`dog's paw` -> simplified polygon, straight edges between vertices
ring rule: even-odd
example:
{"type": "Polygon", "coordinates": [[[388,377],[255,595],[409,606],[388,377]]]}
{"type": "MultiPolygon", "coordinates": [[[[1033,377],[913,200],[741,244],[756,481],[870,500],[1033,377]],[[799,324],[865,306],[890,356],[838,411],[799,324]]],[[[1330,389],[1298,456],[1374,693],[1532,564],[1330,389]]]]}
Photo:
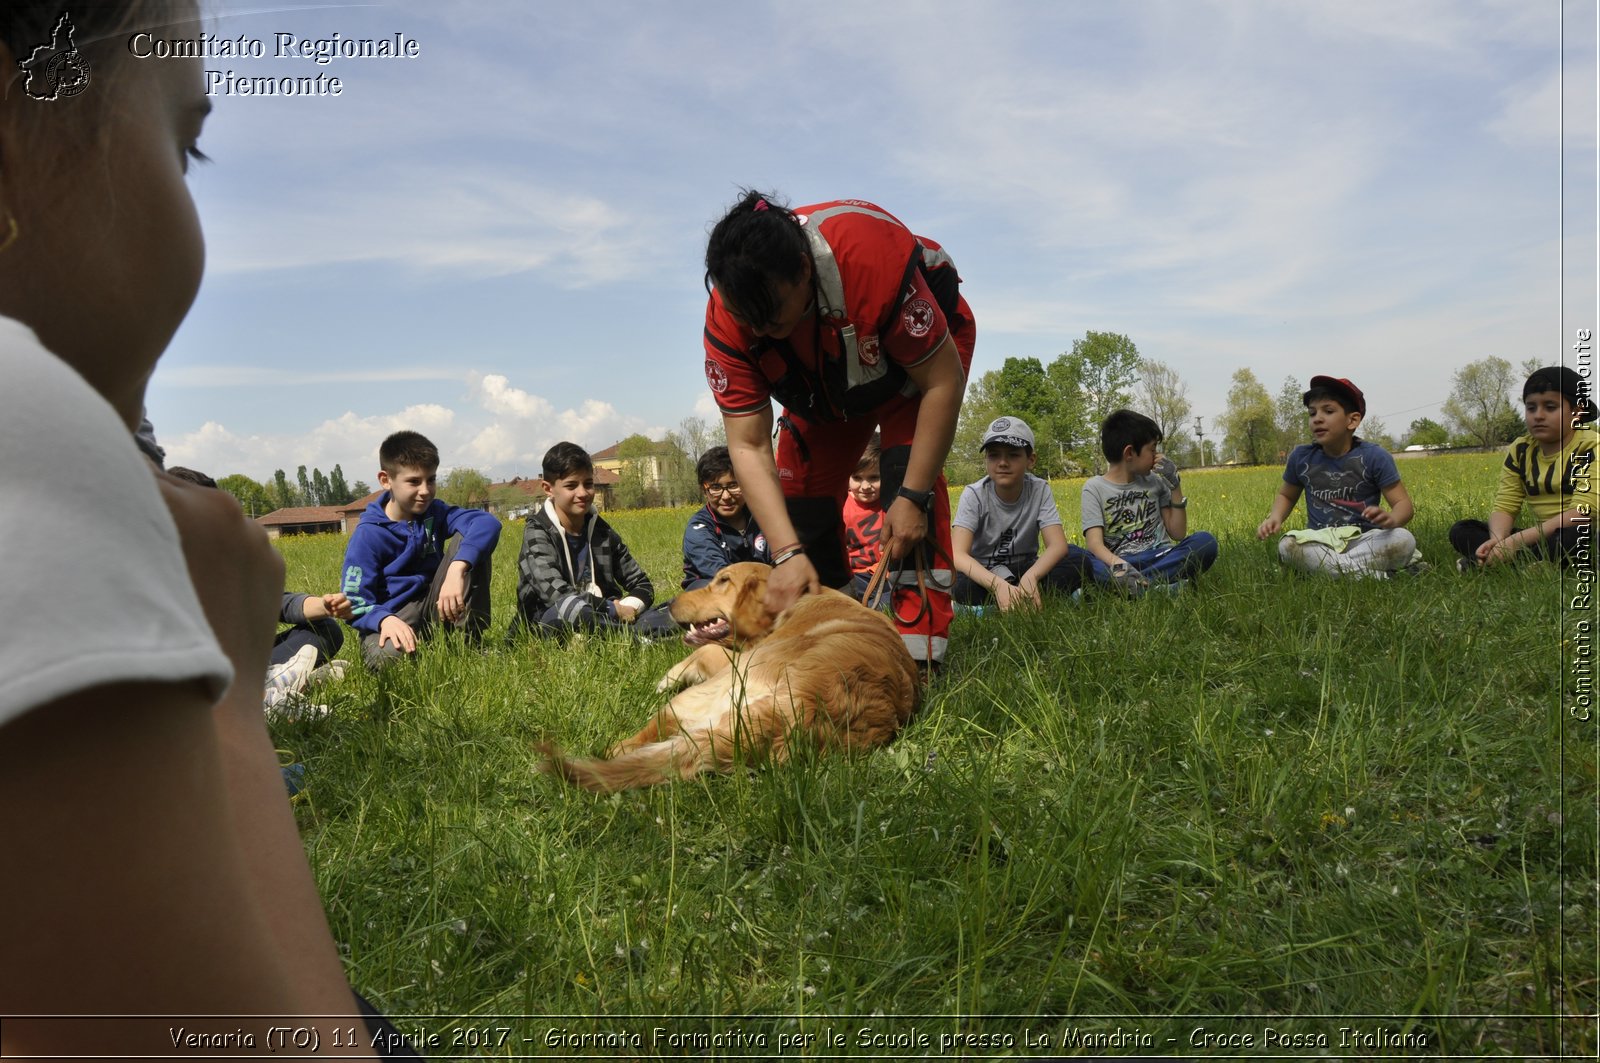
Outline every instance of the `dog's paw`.
{"type": "Polygon", "coordinates": [[[655,689],[659,693],[668,693],[704,681],[707,677],[703,672],[692,664],[690,659],[673,666],[657,684],[655,689]]]}

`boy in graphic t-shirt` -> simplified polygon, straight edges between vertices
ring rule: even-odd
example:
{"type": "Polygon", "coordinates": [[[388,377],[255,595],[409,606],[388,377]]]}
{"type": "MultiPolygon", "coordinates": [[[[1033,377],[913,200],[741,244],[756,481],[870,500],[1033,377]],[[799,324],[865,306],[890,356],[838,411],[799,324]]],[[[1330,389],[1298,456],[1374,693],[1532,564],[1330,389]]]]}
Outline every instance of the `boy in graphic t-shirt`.
{"type": "Polygon", "coordinates": [[[1308,528],[1285,532],[1277,545],[1282,562],[1301,571],[1386,578],[1394,571],[1423,571],[1412,534],[1404,527],[1414,516],[1414,507],[1390,453],[1354,435],[1367,410],[1363,393],[1348,379],[1314,375],[1303,398],[1314,442],[1297,446],[1290,452],[1280,488],[1265,519],[1258,528],[1258,540],[1277,533],[1303,492],[1306,498],[1308,528]]]}
{"type": "Polygon", "coordinates": [[[1177,584],[1210,568],[1218,556],[1218,543],[1211,533],[1187,531],[1187,504],[1176,465],[1157,450],[1163,435],[1155,420],[1133,411],[1119,409],[1108,416],[1101,428],[1101,448],[1109,464],[1105,474],[1088,479],[1082,490],[1081,519],[1096,581],[1135,593],[1153,583],[1177,584]]]}

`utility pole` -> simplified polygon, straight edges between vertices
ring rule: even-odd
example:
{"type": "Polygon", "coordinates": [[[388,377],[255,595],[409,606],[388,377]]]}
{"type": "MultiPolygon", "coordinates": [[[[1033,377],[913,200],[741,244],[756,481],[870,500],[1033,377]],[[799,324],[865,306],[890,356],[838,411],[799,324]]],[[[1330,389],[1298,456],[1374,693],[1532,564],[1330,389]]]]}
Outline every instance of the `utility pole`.
{"type": "Polygon", "coordinates": [[[1206,459],[1205,444],[1205,436],[1202,427],[1202,418],[1197,415],[1194,419],[1195,432],[1199,441],[1201,454],[1201,463],[1203,466],[1209,464],[1206,459]]]}

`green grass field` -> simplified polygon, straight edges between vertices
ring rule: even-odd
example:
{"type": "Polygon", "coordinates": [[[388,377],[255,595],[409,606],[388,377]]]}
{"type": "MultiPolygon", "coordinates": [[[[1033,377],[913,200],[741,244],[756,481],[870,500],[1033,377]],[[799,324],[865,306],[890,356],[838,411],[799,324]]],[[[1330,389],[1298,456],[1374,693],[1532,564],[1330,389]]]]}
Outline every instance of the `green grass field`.
{"type": "MultiPolygon", "coordinates": [[[[1399,464],[1419,511],[1411,527],[1434,571],[1388,582],[1315,580],[1286,572],[1254,534],[1280,478],[1277,468],[1197,472],[1186,477],[1191,528],[1216,532],[1223,550],[1214,571],[1182,597],[1055,603],[1038,615],[957,617],[946,673],[909,729],[887,750],[599,798],[535,773],[537,740],[591,752],[636,729],[659,702],[653,684],[684,649],[603,639],[577,649],[501,642],[512,611],[521,523],[507,527],[495,559],[493,636],[486,652],[431,642],[415,663],[321,689],[330,717],[273,726],[283,756],[306,764],[308,788],[297,804],[305,842],[354,983],[435,1055],[584,1057],[1074,1054],[1100,1044],[1108,1055],[1507,1055],[1594,1053],[1596,997],[1596,723],[1570,717],[1572,670],[1594,612],[1573,609],[1551,565],[1459,575],[1444,534],[1454,519],[1487,513],[1498,455],[1424,457],[1399,464]]],[[[666,597],[676,588],[685,510],[608,514],[666,597]]],[[[281,540],[292,590],[335,588],[345,540],[325,536],[281,540]]],[[[1054,484],[1074,542],[1081,480],[1054,484]]]]}

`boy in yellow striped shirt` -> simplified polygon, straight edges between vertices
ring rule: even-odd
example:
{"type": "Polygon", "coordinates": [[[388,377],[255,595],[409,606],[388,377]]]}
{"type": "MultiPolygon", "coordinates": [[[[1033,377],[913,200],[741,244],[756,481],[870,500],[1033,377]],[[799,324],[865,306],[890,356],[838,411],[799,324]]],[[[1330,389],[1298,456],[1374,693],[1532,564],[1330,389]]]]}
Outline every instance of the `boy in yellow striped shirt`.
{"type": "Polygon", "coordinates": [[[1594,566],[1593,517],[1599,499],[1594,462],[1599,436],[1594,425],[1595,409],[1587,383],[1570,367],[1546,367],[1530,375],[1523,389],[1524,419],[1529,432],[1510,443],[1489,521],[1461,520],[1450,529],[1450,542],[1462,556],[1457,565],[1462,570],[1502,563],[1527,550],[1532,557],[1558,560],[1561,565],[1594,566]],[[1515,524],[1525,505],[1532,511],[1536,523],[1520,530],[1515,524]]]}

